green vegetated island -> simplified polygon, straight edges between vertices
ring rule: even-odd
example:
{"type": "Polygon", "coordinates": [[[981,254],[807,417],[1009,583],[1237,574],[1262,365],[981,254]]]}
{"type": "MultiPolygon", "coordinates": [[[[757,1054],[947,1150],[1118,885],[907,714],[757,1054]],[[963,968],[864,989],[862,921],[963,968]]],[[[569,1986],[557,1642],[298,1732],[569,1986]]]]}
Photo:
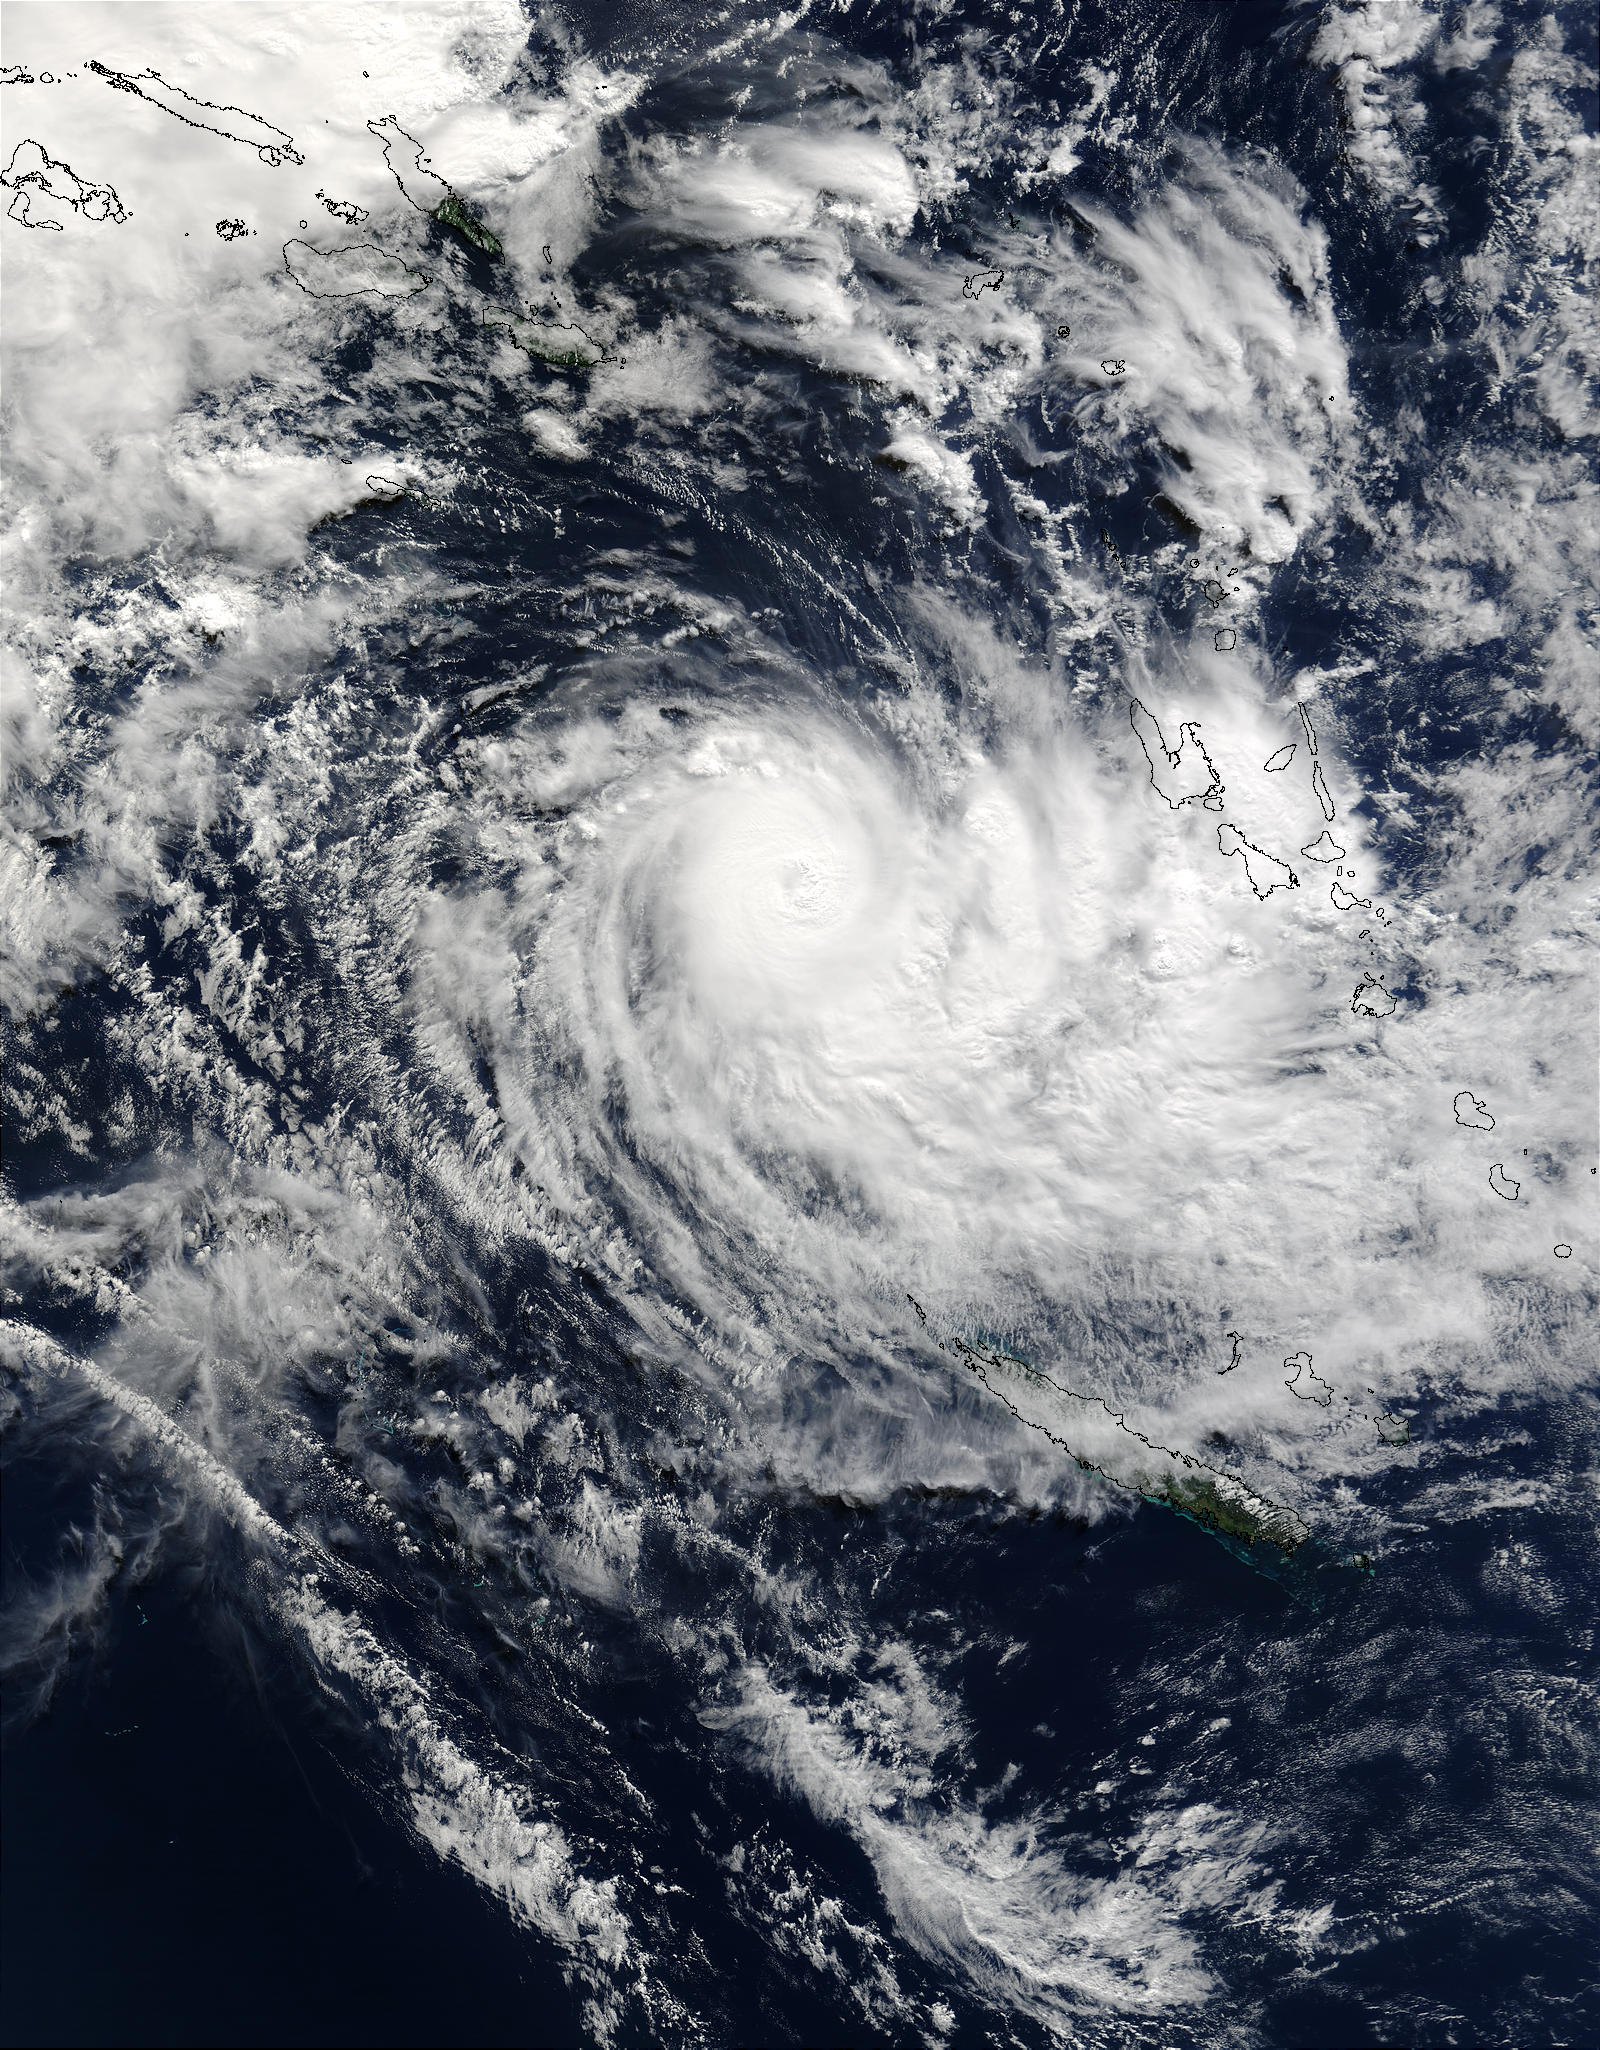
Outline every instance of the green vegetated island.
{"type": "Polygon", "coordinates": [[[566,369],[589,368],[603,360],[604,351],[580,327],[505,314],[486,314],[483,321],[486,328],[503,332],[515,345],[547,364],[566,369]]]}
{"type": "Polygon", "coordinates": [[[947,1343],[929,1328],[926,1312],[911,1296],[906,1297],[932,1342],[955,1357],[1021,1421],[1044,1434],[1084,1470],[1186,1518],[1235,1549],[1266,1548],[1286,1561],[1311,1540],[1310,1527],[1294,1512],[1260,1494],[1237,1475],[1147,1438],[1100,1398],[1076,1393],[1015,1356],[953,1336],[947,1343]]]}
{"type": "Polygon", "coordinates": [[[457,194],[451,189],[433,210],[432,218],[443,226],[453,231],[480,253],[491,258],[499,258],[503,253],[502,245],[488,228],[469,213],[457,194]]]}
{"type": "MultiPolygon", "coordinates": [[[[369,241],[325,249],[296,237],[284,244],[284,270],[311,296],[327,298],[369,296],[401,300],[428,287],[432,278],[369,241]]],[[[434,171],[421,143],[390,115],[366,125],[383,150],[385,163],[406,203],[460,238],[477,253],[494,260],[504,255],[500,240],[470,212],[455,189],[434,171]]],[[[332,216],[349,226],[363,225],[369,217],[368,210],[319,190],[317,197],[332,216]]]]}
{"type": "Polygon", "coordinates": [[[385,162],[404,198],[416,209],[457,234],[481,254],[494,260],[504,254],[498,238],[466,208],[459,195],[435,170],[422,144],[399,124],[394,115],[365,124],[383,149],[385,162]]]}

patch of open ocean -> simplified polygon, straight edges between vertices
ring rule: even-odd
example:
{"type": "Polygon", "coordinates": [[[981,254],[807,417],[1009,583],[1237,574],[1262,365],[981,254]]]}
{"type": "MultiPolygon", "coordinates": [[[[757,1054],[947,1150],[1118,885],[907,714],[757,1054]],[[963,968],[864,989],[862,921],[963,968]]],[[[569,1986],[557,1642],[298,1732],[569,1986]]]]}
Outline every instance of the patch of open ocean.
{"type": "MultiPolygon", "coordinates": [[[[1265,1778],[1281,1800],[1286,1732],[1298,1731],[1292,1777],[1305,1838],[1263,1914],[1217,1914],[1207,1937],[1231,1997],[1202,2022],[1163,2018],[1162,2041],[1204,2045],[1252,2014],[1261,2041],[1329,2046],[1394,2041],[1396,2007],[1433,2020],[1430,2041],[1512,2012],[1531,2039],[1554,2012],[1557,2040],[1582,2040],[1583,1934],[1597,1906],[1583,1833],[1539,1798],[1586,1784],[1586,1765],[1543,1711],[1584,1684],[1564,1617],[1585,1598],[1586,1522],[1558,1504],[1411,1533],[1374,1578],[1344,1585],[1320,1613],[1245,1572],[1207,1538],[1152,1510],[1107,1531],[928,1503],[796,1514],[796,1548],[869,1563],[886,1584],[885,1619],[935,1615],[974,1727],[977,1772],[992,1784],[1094,1787],[1053,1819],[1057,1840],[1089,1868],[1114,1868],[1153,1807],[1244,1806],[1265,1778]],[[1333,1969],[1308,1970],[1274,1929],[1317,1907],[1333,1874],[1362,1940],[1333,1969]],[[1539,1838],[1539,1863],[1453,1870],[1451,1822],[1500,1807],[1511,1839],[1539,1838]],[[1534,1562],[1563,1586],[1532,1622],[1514,1582],[1534,1562]],[[1460,1726],[1441,1725],[1440,1702],[1468,1697],[1480,1705],[1460,1726]]],[[[4,1846],[8,2042],[578,2042],[582,2022],[557,1965],[458,1869],[414,1858],[401,1820],[368,1798],[376,1764],[360,1720],[313,1699],[227,1592],[228,1563],[181,1546],[116,1593],[93,1654],[9,1753],[4,1846]]],[[[872,1870],[797,1803],[728,1768],[666,1668],[622,1644],[607,1692],[611,1719],[701,1921],[703,2023],[716,2041],[860,2041],[857,2025],[740,1916],[716,1909],[727,1875],[706,1844],[708,1822],[789,1847],[864,1926],[875,1914],[872,1870]]],[[[5,1473],[9,1571],[47,1577],[60,1526],[94,1521],[41,1460],[21,1460],[5,1473]]],[[[1591,1420],[1547,1416],[1519,1437],[1505,1480],[1537,1488],[1593,1457],[1591,1420]]],[[[952,2046],[993,2041],[990,2024],[973,2020],[947,2035],[952,2046]]],[[[1467,1446],[1438,1475],[1446,1487],[1474,1455],[1467,1446]]],[[[1050,2032],[1013,2027],[1011,2040],[1049,2042],[1050,2032]]]]}

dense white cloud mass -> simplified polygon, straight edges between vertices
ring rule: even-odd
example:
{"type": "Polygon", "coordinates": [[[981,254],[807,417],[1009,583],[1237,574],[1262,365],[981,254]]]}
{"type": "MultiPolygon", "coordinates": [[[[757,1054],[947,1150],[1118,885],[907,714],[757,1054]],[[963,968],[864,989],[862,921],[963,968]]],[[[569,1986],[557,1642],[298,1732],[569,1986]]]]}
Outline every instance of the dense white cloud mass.
{"type": "MultiPolygon", "coordinates": [[[[667,718],[647,699],[616,721],[542,720],[538,731],[456,750],[491,875],[515,859],[515,889],[450,893],[421,914],[414,988],[421,1050],[483,1119],[491,1102],[472,1078],[488,1061],[505,1175],[520,1171],[588,1229],[571,1242],[630,1286],[687,1297],[736,1351],[780,1362],[910,1337],[909,1292],[952,1328],[1010,1331],[1030,1358],[1091,1372],[1099,1386],[1178,1406],[1194,1374],[1138,1374],[1119,1346],[1081,1352],[1088,1304],[1177,1293],[1199,1341],[1193,1429],[1216,1420],[1214,1377],[1229,1326],[1317,1341],[1393,1393],[1434,1351],[1487,1338],[1481,1205],[1385,1170],[1401,1128],[1421,1152],[1446,1108],[1420,1080],[1433,1058],[1427,1014],[1368,1037],[1345,1023],[1367,956],[1307,863],[1303,890],[1263,906],[1218,856],[1214,815],[1194,807],[1175,818],[1153,799],[1137,746],[1120,720],[1098,733],[1015,704],[998,743],[983,748],[914,694],[896,696],[897,727],[810,707],[792,675],[766,697],[667,718]],[[1452,1285],[1402,1251],[1426,1220],[1452,1285]]],[[[1320,819],[1310,790],[1255,771],[1285,727],[1240,702],[1202,722],[1257,839],[1293,858],[1320,819]]],[[[1345,827],[1346,872],[1370,873],[1357,833],[1345,827]]],[[[1294,1434],[1301,1419],[1280,1403],[1270,1429],[1294,1434]]]]}
{"type": "MultiPolygon", "coordinates": [[[[1251,1550],[1265,1511],[1325,1563],[1556,1489],[1445,1465],[1504,1406],[1579,1402],[1592,1381],[1596,1262],[1593,784],[1596,538],[1593,143],[1560,27],[1371,0],[1305,11],[1294,65],[1344,118],[1339,169],[1320,183],[1201,108],[1146,146],[1166,43],[1059,62],[1076,100],[1026,89],[1027,52],[944,45],[934,10],[905,59],[831,45],[825,24],[732,22],[720,56],[611,55],[505,1],[215,6],[6,8],[6,613],[0,987],[12,1036],[5,1230],[11,1406],[235,1533],[263,1570],[240,1592],[376,1734],[383,1797],[549,1947],[601,2041],[698,2027],[672,1841],[702,1840],[729,1918],[885,2039],[945,2041],[955,2010],[1032,2040],[1162,2041],[1171,2017],[1265,2041],[1229,1932],[1260,1925],[1273,1972],[1323,1971],[1377,1937],[1307,1850],[1289,1766],[1252,1812],[1206,1773],[1105,1820],[1147,1767],[1108,1759],[1083,1786],[1023,1781],[993,1758],[935,1596],[874,1608],[915,1543],[774,1538],[786,1519],[980,1503],[1007,1545],[1042,1512],[1106,1533],[1144,1493],[1251,1550]],[[609,1743],[607,1691],[637,1657],[709,1745],[856,1848],[878,1892],[869,1912],[783,1826],[668,1817],[609,1743]],[[1442,198],[1429,94],[1464,78],[1496,109],[1498,209],[1478,233],[1442,198]],[[1403,253],[1414,339],[1375,368],[1360,237],[1403,253]],[[481,1678],[483,1640],[506,1651],[505,1694],[558,1763],[526,1772],[481,1678]],[[204,124],[222,103],[291,143],[263,152],[204,124]]],[[[133,1541],[108,1519],[61,1582],[18,1601],[7,1656],[37,1702],[104,1611],[133,1541]]],[[[1226,1716],[1159,1726],[1203,1761],[1226,1716]]]]}

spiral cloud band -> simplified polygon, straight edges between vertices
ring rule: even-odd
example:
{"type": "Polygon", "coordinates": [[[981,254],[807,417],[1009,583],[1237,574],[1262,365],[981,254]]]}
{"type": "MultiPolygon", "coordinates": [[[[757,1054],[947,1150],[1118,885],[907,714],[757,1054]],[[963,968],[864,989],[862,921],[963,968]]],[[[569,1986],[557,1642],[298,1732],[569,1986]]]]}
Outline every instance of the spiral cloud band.
{"type": "MultiPolygon", "coordinates": [[[[350,1897],[415,1907],[447,2040],[988,2044],[1543,2040],[1574,2024],[1598,1890],[1580,1653],[1593,1631],[1595,414],[1588,14],[1408,0],[999,12],[889,0],[797,13],[525,9],[511,0],[151,5],[18,9],[1,72],[6,488],[0,990],[7,1040],[0,1416],[10,1550],[0,1645],[17,1786],[120,1815],[112,1756],[165,1816],[162,1758],[223,1761],[232,1870],[289,1899],[360,1840],[350,1897]],[[138,1748],[208,1659],[228,1674],[233,1712],[138,1748]],[[282,1803],[243,1761],[254,1709],[296,1772],[282,1803]],[[493,2004],[459,1959],[514,1943],[493,2004]]],[[[52,1967],[54,1938],[18,1944],[35,2007],[12,2034],[220,2036],[237,1985],[311,2001],[214,1889],[124,1888],[107,1920],[55,1816],[28,1839],[28,1912],[141,1952],[137,1972],[52,1967]],[[90,2011],[94,1983],[194,1994],[190,2022],[90,2011]],[[144,1965],[179,1930],[183,1970],[144,1965]]],[[[349,1944],[329,2013],[278,2015],[282,2040],[420,2037],[411,1986],[349,1944]]],[[[204,1865],[168,1828],[142,1871],[204,1865]]]]}
{"type": "MultiPolygon", "coordinates": [[[[1350,993],[1363,967],[1328,900],[1296,888],[1261,901],[1219,851],[1213,812],[1163,802],[1127,723],[1061,720],[1023,667],[995,644],[963,651],[987,708],[966,722],[922,689],[842,715],[800,674],[756,692],[637,692],[605,713],[545,714],[454,753],[491,887],[435,897],[415,978],[417,1038],[498,1137],[479,1171],[584,1223],[570,1250],[616,1277],[649,1316],[657,1293],[707,1330],[759,1404],[783,1404],[784,1376],[872,1352],[938,1373],[923,1327],[994,1337],[1093,1395],[1140,1400],[1191,1448],[1237,1327],[1267,1346],[1344,1328],[1369,1392],[1451,1332],[1470,1331],[1470,1302],[1418,1297],[1411,1268],[1382,1249],[1417,1228],[1416,1192],[1383,1184],[1375,1092],[1401,1117],[1432,1114],[1394,1062],[1351,1029],[1350,993]],[[1147,1329],[1150,1298],[1168,1304],[1166,1329],[1147,1329]]],[[[1249,799],[1252,831],[1291,851],[1314,838],[1316,798],[1260,772],[1282,720],[1237,692],[1219,698],[1201,731],[1249,799]]],[[[1294,1404],[1273,1428],[1294,1437],[1294,1404]]]]}

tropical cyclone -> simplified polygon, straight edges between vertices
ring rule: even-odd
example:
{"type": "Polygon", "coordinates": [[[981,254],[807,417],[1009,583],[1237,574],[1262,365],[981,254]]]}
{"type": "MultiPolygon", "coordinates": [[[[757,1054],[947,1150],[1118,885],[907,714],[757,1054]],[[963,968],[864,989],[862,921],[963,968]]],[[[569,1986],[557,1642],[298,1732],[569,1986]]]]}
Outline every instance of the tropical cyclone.
{"type": "MultiPolygon", "coordinates": [[[[548,1987],[539,2032],[565,2042],[825,2040],[1131,2044],[1240,2039],[1539,2041],[1575,2013],[1595,1776],[1573,1780],[1570,1644],[1593,1622],[1569,1390],[1581,1381],[1592,1085],[1580,958],[1582,643],[1549,609],[1582,554],[1562,295],[1585,128],[1556,121],[1565,53],[1524,23],[1444,25],[1413,78],[1370,75],[1421,175],[1445,78],[1452,231],[1433,258],[1350,187],[1317,72],[1315,13],[1381,39],[1379,5],[1291,9],[1238,79],[1225,9],[1166,49],[1160,7],[1081,11],[1053,56],[982,9],[924,9],[892,50],[880,9],[737,23],[594,36],[506,0],[430,10],[177,5],[126,16],[109,62],[190,86],[166,105],[101,78],[9,89],[11,115],[106,124],[26,130],[131,201],[122,223],[30,153],[6,237],[13,649],[7,1278],[26,1318],[71,1340],[46,1407],[7,1414],[7,1447],[49,1500],[6,1613],[39,1632],[61,1725],[77,1659],[149,1649],[128,1599],[204,1557],[202,1604],[261,1644],[290,1735],[327,1733],[346,1783],[446,1864],[411,1906],[457,1916],[463,1873],[518,1917],[505,1974],[548,1987]],[[1303,1630],[1182,1517],[1293,1589],[1347,1545],[1404,1551],[1326,1630],[1303,1630]],[[1508,320],[1526,340],[1506,404],[1460,408],[1393,322],[1432,300],[1466,376],[1494,384],[1508,320]],[[1414,1803],[1388,1801],[1396,1726],[1420,1770],[1529,1712],[1547,1737],[1414,1803]],[[182,123],[205,95],[291,123],[305,166],[182,123]],[[360,258],[291,260],[361,292],[314,302],[281,268],[293,239],[390,248],[433,282],[360,258]],[[1498,684],[1535,675],[1553,710],[1530,752],[1524,694],[1498,684]],[[1476,1077],[1498,1126],[1443,1118],[1476,1077]],[[1510,1936],[1529,1972],[1461,1970],[1510,1936]],[[595,2011],[555,2012],[574,1973],[595,2011]]],[[[244,1785],[228,1816],[240,1866],[276,1870],[271,1788],[244,1785]]],[[[486,2013],[479,1973],[433,1973],[462,2034],[486,2013]]],[[[377,1983],[356,1938],[337,1945],[358,2034],[377,1983]]],[[[346,1819],[334,1803],[289,1844],[305,1870],[346,1819]]],[[[41,1945],[40,2010],[64,1997],[41,1945]]]]}
{"type": "Polygon", "coordinates": [[[734,1278],[780,1304],[896,1287],[969,1301],[1064,1283],[1077,1252],[1143,1239],[1130,1220],[1161,1215],[1175,1148],[1198,1180],[1242,1090],[1255,1091],[1251,1023],[1232,1014],[1226,935],[1202,936],[1188,968],[1146,988],[1120,948],[1123,913],[1163,919],[1167,898],[1158,872],[1130,899],[1128,835],[1148,831],[1142,803],[1115,808],[1087,765],[1061,742],[987,757],[969,748],[963,774],[935,807],[919,799],[920,764],[868,726],[786,708],[667,717],[645,700],[615,726],[574,722],[557,759],[535,737],[460,757],[471,774],[542,799],[523,836],[516,918],[468,959],[452,941],[436,1000],[452,1014],[470,1006],[502,948],[520,960],[523,993],[510,1011],[484,991],[482,1027],[508,1132],[525,1137],[534,1182],[571,1188],[580,1215],[607,1189],[638,1257],[667,1266],[710,1313],[734,1278]],[[1168,1079],[1188,1069],[1184,1041],[1209,1045],[1209,1115],[1170,1125],[1168,1079]]]}
{"type": "MultiPolygon", "coordinates": [[[[1252,1400],[1239,1377],[1169,1411],[1162,1366],[1141,1341],[1081,1348],[1093,1298],[1160,1292],[1187,1305],[1181,1321],[1242,1316],[1271,1329],[1279,1277],[1218,1261],[1214,1248],[1293,1240],[1309,1291],[1327,1265],[1328,1083],[1280,1066],[1284,1019],[1315,1015],[1316,971],[1240,960],[1237,905],[1208,834],[1174,841],[1140,780],[1114,777],[1066,721],[983,746],[934,700],[839,710],[772,649],[783,680],[724,695],[712,671],[688,671],[670,696],[607,667],[481,742],[464,735],[450,759],[477,848],[468,868],[504,879],[421,906],[406,967],[413,1088],[436,1074],[477,1136],[460,1169],[462,1201],[533,1229],[562,1263],[607,1277],[662,1357],[677,1358],[689,1337],[752,1424],[812,1486],[846,1493],[883,1485],[879,1409],[938,1400],[954,1333],[984,1400],[962,1443],[991,1447],[1041,1432],[1084,1474],[1162,1502],[1232,1538],[1288,1533],[1271,1485],[1214,1470],[1203,1445],[1217,1409],[1252,1400]],[[1005,1332],[1005,1354],[1072,1363],[1059,1394],[968,1341],[974,1332],[1005,1332]],[[1285,1216],[1281,1162],[1315,1194],[1285,1216]],[[1132,1389],[1141,1390],[1144,1437],[1119,1421],[1132,1389]],[[822,1400],[828,1381],[826,1441],[799,1424],[822,1400]]],[[[915,1457],[923,1473],[969,1457],[930,1414],[915,1457]]],[[[723,620],[722,634],[746,646],[752,623],[723,620]]]]}

